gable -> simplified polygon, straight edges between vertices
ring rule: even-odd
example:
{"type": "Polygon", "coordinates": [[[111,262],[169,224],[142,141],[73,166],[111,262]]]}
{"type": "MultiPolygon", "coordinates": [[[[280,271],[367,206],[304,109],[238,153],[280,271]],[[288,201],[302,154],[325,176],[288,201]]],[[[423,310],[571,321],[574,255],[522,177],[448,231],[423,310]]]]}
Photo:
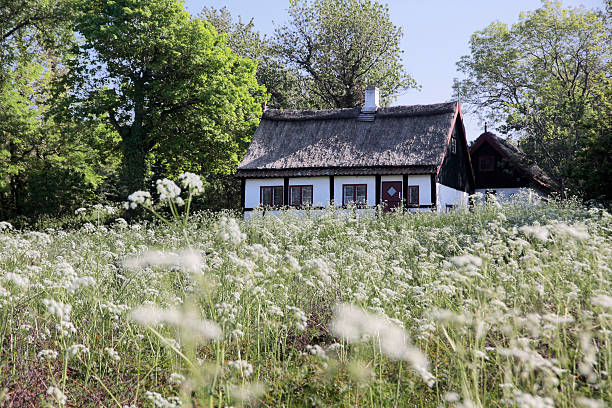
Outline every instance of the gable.
{"type": "Polygon", "coordinates": [[[455,123],[447,145],[443,161],[440,167],[437,180],[439,183],[457,190],[473,193],[474,187],[474,181],[471,167],[469,151],[467,147],[467,142],[460,114],[455,123]],[[453,152],[453,143],[455,147],[453,152]]]}

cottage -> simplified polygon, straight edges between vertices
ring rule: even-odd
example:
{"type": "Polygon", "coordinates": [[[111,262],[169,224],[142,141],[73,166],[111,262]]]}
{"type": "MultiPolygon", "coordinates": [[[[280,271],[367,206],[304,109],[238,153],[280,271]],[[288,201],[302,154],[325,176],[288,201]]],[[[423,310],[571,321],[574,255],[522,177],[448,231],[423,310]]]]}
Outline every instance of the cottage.
{"type": "Polygon", "coordinates": [[[474,168],[475,182],[475,191],[485,194],[492,194],[502,201],[518,193],[522,190],[534,193],[541,197],[545,197],[557,189],[556,185],[540,167],[529,161],[523,151],[506,140],[488,132],[485,127],[485,132],[474,141],[470,148],[470,154],[474,168]]]}
{"type": "Polygon", "coordinates": [[[246,154],[238,168],[237,176],[242,179],[242,204],[246,215],[256,207],[279,208],[284,206],[322,208],[332,205],[342,207],[353,204],[367,208],[383,204],[386,210],[402,207],[411,211],[443,211],[452,207],[466,204],[468,195],[474,191],[474,180],[459,102],[379,108],[379,92],[377,88],[367,88],[365,98],[365,105],[361,108],[336,109],[315,111],[275,110],[265,111],[246,154]]]}

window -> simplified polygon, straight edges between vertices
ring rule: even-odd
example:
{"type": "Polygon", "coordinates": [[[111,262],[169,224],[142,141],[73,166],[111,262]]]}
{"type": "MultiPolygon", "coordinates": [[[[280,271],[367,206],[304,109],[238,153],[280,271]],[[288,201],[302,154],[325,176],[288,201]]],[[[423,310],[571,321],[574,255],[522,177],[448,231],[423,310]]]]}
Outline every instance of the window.
{"type": "Polygon", "coordinates": [[[450,149],[452,154],[456,154],[457,152],[457,145],[455,136],[454,135],[451,137],[450,144],[450,149]]]}
{"type": "Polygon", "coordinates": [[[407,205],[419,205],[419,186],[408,186],[407,189],[406,200],[407,198],[407,205]]]}
{"type": "Polygon", "coordinates": [[[312,205],[313,201],[313,185],[302,185],[298,186],[289,186],[289,201],[291,206],[301,206],[312,205]]]}
{"type": "Polygon", "coordinates": [[[260,189],[260,205],[267,207],[279,207],[283,205],[283,186],[261,186],[260,189]]]}
{"type": "Polygon", "coordinates": [[[492,171],[494,170],[495,162],[494,156],[480,156],[479,159],[479,170],[482,171],[492,171]]]}
{"type": "Polygon", "coordinates": [[[362,204],[366,205],[367,201],[367,184],[343,184],[343,205],[348,205],[349,203],[362,204]]]}

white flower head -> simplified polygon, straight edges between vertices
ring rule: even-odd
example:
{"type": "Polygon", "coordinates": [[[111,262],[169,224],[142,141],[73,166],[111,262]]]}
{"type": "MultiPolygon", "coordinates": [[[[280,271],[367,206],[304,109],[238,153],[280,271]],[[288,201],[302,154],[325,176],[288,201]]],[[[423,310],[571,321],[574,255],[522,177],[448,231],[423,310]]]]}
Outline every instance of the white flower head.
{"type": "Polygon", "coordinates": [[[61,405],[65,405],[67,401],[67,399],[63,392],[58,388],[54,386],[50,386],[46,391],[47,395],[51,396],[55,401],[56,402],[61,405]]]}
{"type": "Polygon", "coordinates": [[[160,201],[173,200],[179,196],[181,192],[181,188],[176,185],[174,181],[173,181],[166,178],[162,179],[158,179],[156,183],[157,189],[158,194],[159,193],[160,197],[160,201]]]}
{"type": "Polygon", "coordinates": [[[178,177],[181,182],[182,186],[186,189],[193,195],[197,195],[201,194],[204,190],[203,183],[199,175],[189,172],[185,172],[178,177]]]}
{"type": "Polygon", "coordinates": [[[134,209],[139,205],[146,205],[151,206],[152,202],[150,193],[145,191],[136,191],[128,196],[129,201],[125,204],[126,210],[128,207],[134,209]]]}
{"type": "Polygon", "coordinates": [[[166,323],[191,332],[200,336],[206,340],[212,340],[221,337],[221,328],[214,322],[202,319],[193,311],[180,310],[176,308],[166,309],[162,309],[155,306],[142,306],[131,312],[131,318],[138,323],[145,325],[153,325],[161,323],[166,323]]]}
{"type": "Polygon", "coordinates": [[[349,342],[353,343],[361,341],[364,335],[376,339],[383,354],[393,360],[401,360],[408,361],[429,386],[433,385],[434,379],[433,375],[428,371],[429,363],[426,356],[417,348],[410,344],[408,336],[402,328],[392,323],[383,317],[369,313],[354,305],[343,302],[335,307],[334,317],[329,328],[334,335],[344,338],[349,342]]]}

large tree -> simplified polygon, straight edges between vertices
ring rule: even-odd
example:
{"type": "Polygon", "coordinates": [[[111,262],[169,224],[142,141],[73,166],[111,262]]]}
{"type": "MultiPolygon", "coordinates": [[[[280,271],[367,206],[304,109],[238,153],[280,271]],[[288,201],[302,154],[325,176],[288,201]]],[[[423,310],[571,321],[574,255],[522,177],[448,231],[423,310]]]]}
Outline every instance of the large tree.
{"type": "Polygon", "coordinates": [[[255,80],[255,63],[232,52],[211,25],[197,18],[191,18],[179,0],[83,0],[79,2],[74,28],[83,40],[73,51],[73,57],[66,62],[68,73],[58,85],[58,95],[64,93],[62,110],[78,116],[104,115],[120,137],[123,156],[121,179],[124,194],[144,188],[148,162],[153,162],[167,174],[187,169],[203,172],[229,172],[236,166],[258,122],[262,91],[255,80]]]}
{"type": "Polygon", "coordinates": [[[302,85],[314,107],[329,108],[355,107],[362,104],[365,87],[377,85],[380,89],[383,103],[388,103],[402,90],[416,86],[415,82],[405,70],[401,60],[400,40],[402,36],[401,29],[391,22],[388,8],[373,0],[290,0],[289,13],[289,22],[276,30],[275,43],[281,58],[288,64],[296,68],[301,75],[302,85]]]}
{"type": "Polygon", "coordinates": [[[609,169],[607,175],[586,171],[587,157],[599,157],[589,150],[609,144],[612,116],[609,100],[612,81],[610,38],[610,25],[602,13],[578,8],[563,9],[560,2],[544,2],[541,8],[531,12],[521,14],[519,22],[511,26],[496,22],[473,34],[470,41],[471,54],[461,58],[457,65],[466,78],[454,84],[461,89],[464,102],[469,103],[480,115],[497,121],[504,132],[515,132],[520,139],[521,147],[560,184],[563,193],[583,193],[587,197],[598,197],[598,193],[588,187],[602,183],[610,187],[609,169]]]}
{"type": "Polygon", "coordinates": [[[305,97],[298,72],[280,61],[279,54],[268,36],[262,34],[256,30],[252,19],[248,22],[243,22],[240,17],[235,22],[226,6],[220,9],[206,7],[202,10],[201,17],[211,23],[216,29],[219,34],[226,35],[228,43],[233,51],[239,55],[257,61],[257,81],[266,88],[267,96],[266,104],[268,108],[281,109],[308,109],[310,101],[305,97]]]}

